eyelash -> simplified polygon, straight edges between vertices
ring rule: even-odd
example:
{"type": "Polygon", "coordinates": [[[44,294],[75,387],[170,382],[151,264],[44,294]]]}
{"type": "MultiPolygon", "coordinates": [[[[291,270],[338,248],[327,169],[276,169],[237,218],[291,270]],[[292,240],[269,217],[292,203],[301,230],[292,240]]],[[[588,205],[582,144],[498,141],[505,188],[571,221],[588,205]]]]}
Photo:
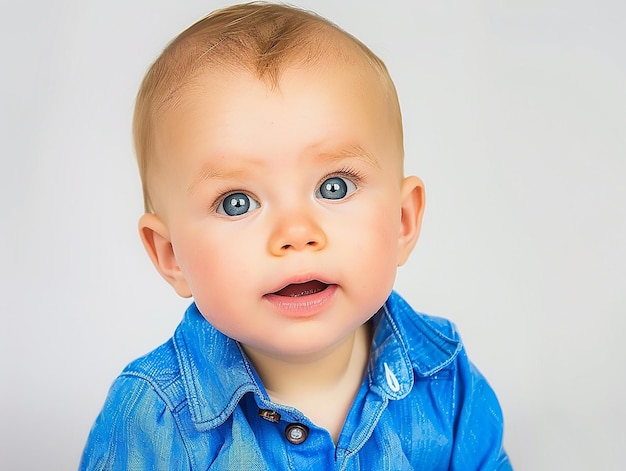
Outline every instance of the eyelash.
{"type": "Polygon", "coordinates": [[[344,167],[337,171],[331,172],[326,175],[319,181],[318,186],[323,182],[328,179],[334,177],[341,177],[349,179],[354,185],[358,187],[364,180],[364,176],[357,170],[351,167],[344,167]]]}

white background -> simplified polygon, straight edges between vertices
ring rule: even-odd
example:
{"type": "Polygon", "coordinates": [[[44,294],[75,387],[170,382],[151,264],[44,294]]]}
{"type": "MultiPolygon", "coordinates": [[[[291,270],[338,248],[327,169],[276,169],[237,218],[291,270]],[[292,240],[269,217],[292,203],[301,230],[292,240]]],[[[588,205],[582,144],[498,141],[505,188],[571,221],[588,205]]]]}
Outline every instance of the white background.
{"type": "MultiPolygon", "coordinates": [[[[625,348],[623,344],[626,301],[626,188],[626,4],[622,1],[531,0],[487,1],[406,0],[372,1],[301,0],[293,3],[318,11],[360,38],[386,61],[397,84],[405,118],[407,169],[425,180],[428,203],[421,240],[409,264],[400,270],[397,288],[417,309],[455,320],[471,355],[498,393],[506,416],[505,444],[517,470],[626,470],[625,348]]],[[[41,1],[4,3],[0,17],[1,104],[0,141],[0,245],[2,338],[0,356],[0,468],[8,470],[75,470],[88,432],[115,375],[130,361],[169,338],[186,305],[157,275],[140,245],[135,224],[142,211],[140,185],[132,154],[130,125],[134,96],[144,72],[170,38],[224,1],[115,0],[107,2],[41,1]]]]}

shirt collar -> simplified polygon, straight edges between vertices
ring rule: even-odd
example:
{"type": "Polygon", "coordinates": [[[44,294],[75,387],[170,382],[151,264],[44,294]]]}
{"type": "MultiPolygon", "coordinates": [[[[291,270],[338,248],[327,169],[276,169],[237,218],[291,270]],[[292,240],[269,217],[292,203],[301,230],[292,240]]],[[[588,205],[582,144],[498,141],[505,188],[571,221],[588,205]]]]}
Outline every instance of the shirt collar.
{"type": "Polygon", "coordinates": [[[176,331],[173,340],[175,345],[182,378],[193,422],[199,430],[207,430],[219,426],[231,415],[244,394],[248,392],[260,392],[259,383],[251,365],[240,349],[236,341],[224,335],[207,322],[193,302],[188,308],[182,322],[176,331]]]}
{"type": "MultiPolygon", "coordinates": [[[[217,427],[231,415],[244,394],[252,391],[267,401],[267,396],[253,368],[236,341],[220,333],[205,320],[194,303],[187,309],[183,321],[175,333],[174,338],[182,378],[192,418],[198,430],[206,430],[217,427]]],[[[415,313],[412,308],[394,291],[385,304],[373,318],[374,332],[367,377],[372,391],[387,399],[401,399],[411,391],[415,376],[427,377],[435,374],[453,361],[461,348],[460,340],[449,322],[415,313]]]]}
{"type": "Polygon", "coordinates": [[[432,376],[452,363],[462,348],[462,344],[453,324],[447,320],[415,312],[407,302],[396,292],[392,292],[384,307],[388,315],[389,325],[396,330],[393,337],[397,342],[401,343],[417,376],[422,377],[432,376]]]}

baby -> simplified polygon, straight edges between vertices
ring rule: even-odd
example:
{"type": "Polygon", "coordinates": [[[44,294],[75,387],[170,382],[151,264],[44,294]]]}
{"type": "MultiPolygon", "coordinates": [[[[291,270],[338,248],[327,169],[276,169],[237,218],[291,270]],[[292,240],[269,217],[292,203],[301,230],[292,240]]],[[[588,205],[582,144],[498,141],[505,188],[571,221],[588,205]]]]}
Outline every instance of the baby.
{"type": "Polygon", "coordinates": [[[397,268],[406,261],[418,238],[424,207],[424,184],[415,176],[404,177],[402,122],[394,85],[382,61],[358,40],[317,15],[284,5],[253,3],[217,10],[176,37],[147,72],[137,98],[134,121],[135,146],[143,184],[146,212],[138,222],[142,241],[156,269],[178,294],[194,300],[170,341],[129,365],[116,380],[89,437],[80,467],[84,470],[359,470],[512,469],[502,446],[502,414],[493,390],[470,362],[451,322],[415,313],[393,289],[397,268]]]}

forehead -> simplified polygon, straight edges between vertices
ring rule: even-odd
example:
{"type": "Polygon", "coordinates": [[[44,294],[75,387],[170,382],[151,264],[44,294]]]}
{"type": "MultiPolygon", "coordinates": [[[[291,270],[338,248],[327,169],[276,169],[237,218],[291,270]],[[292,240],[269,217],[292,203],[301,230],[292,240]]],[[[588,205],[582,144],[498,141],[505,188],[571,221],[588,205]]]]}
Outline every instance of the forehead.
{"type": "MultiPolygon", "coordinates": [[[[156,137],[159,144],[168,148],[167,154],[202,141],[209,146],[217,147],[228,144],[236,144],[240,147],[260,141],[268,134],[277,133],[286,146],[299,138],[303,147],[319,141],[347,138],[364,139],[380,133],[401,141],[399,113],[381,76],[363,64],[349,64],[336,60],[284,69],[275,87],[243,69],[223,68],[202,72],[179,91],[179,95],[161,115],[156,127],[156,137]]],[[[280,147],[280,142],[274,142],[275,147],[280,147]]]]}

